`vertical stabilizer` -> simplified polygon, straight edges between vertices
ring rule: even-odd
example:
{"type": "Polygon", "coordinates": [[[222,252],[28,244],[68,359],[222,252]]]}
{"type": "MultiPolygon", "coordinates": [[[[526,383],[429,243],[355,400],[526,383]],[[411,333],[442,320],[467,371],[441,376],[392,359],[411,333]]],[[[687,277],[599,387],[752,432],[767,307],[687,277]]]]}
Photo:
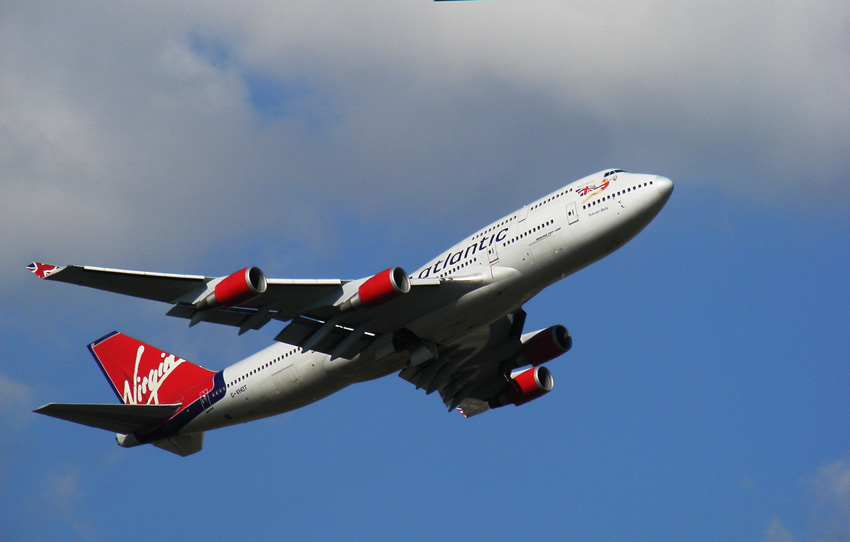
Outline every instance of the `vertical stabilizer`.
{"type": "Polygon", "coordinates": [[[215,373],[147,344],[120,333],[114,332],[89,345],[89,349],[122,402],[126,404],[172,404],[181,403],[185,406],[213,388],[213,377],[215,373]]]}

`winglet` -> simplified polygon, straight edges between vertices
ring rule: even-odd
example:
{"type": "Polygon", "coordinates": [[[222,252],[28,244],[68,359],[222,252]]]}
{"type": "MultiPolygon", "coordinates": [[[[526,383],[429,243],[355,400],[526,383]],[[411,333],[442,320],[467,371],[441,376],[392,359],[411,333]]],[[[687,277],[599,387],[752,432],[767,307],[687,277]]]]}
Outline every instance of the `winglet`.
{"type": "Polygon", "coordinates": [[[66,266],[58,266],[37,262],[33,262],[27,266],[28,271],[29,270],[38,277],[44,279],[64,269],[66,266]]]}

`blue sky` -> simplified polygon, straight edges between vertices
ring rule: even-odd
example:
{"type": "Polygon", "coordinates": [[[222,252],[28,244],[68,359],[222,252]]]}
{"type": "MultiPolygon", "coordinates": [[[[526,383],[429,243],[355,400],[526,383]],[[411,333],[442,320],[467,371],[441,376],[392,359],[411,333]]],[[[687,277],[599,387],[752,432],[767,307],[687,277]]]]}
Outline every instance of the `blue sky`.
{"type": "Polygon", "coordinates": [[[208,537],[394,539],[755,540],[766,541],[846,540],[850,535],[850,352],[847,345],[850,262],[848,88],[850,64],[840,2],[675,7],[609,2],[574,9],[555,2],[415,3],[392,2],[192,7],[173,2],[149,10],[82,3],[74,9],[13,2],[0,7],[0,215],[3,288],[0,295],[0,536],[3,540],[208,537]],[[46,402],[111,402],[115,398],[84,345],[115,328],[216,370],[269,344],[278,328],[243,335],[212,325],[189,328],[156,303],[37,281],[24,268],[32,260],[215,275],[256,264],[272,277],[357,278],[396,264],[412,270],[476,229],[553,189],[607,166],[666,175],[677,184],[671,201],[651,225],[622,250],[550,288],[527,305],[529,330],[563,322],[574,336],[573,351],[550,363],[556,390],[540,400],[466,420],[396,376],[351,387],[297,412],[207,434],[203,452],[184,459],[151,447],[120,449],[109,433],[30,414],[46,402]]]}

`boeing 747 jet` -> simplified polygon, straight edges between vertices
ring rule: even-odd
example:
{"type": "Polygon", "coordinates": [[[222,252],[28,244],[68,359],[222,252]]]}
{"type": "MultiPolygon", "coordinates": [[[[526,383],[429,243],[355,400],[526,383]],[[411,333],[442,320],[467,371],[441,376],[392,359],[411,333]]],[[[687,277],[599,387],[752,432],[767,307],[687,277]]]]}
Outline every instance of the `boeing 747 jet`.
{"type": "Polygon", "coordinates": [[[271,324],[284,324],[272,345],[224,369],[212,371],[115,331],[88,345],[90,351],[121,402],[114,404],[47,403],[35,412],[117,433],[117,443],[126,448],[148,443],[185,457],[202,449],[204,432],[301,408],[350,385],[395,373],[429,395],[437,391],[445,406],[468,417],[510,404],[522,405],[553,390],[553,376],[543,364],[563,354],[571,348],[571,336],[562,324],[527,333],[523,305],[546,287],[608,255],[638,234],[659,212],[672,194],[673,183],[665,177],[608,169],[573,182],[497,220],[444,251],[410,274],[398,266],[358,280],[301,280],[268,278],[255,266],[221,277],[154,273],[71,265],[32,264],[27,267],[41,279],[75,284],[171,304],[168,315],[189,320],[189,326],[204,322],[233,326],[241,334],[271,324]]]}

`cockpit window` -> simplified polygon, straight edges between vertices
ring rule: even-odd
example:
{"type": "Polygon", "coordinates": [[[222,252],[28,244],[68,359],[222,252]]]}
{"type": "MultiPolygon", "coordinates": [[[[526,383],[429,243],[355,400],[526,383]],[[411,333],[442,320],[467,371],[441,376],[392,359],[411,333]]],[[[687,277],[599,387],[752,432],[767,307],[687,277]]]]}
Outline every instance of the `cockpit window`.
{"type": "Polygon", "coordinates": [[[607,177],[611,175],[616,173],[625,172],[624,170],[620,169],[615,169],[617,170],[612,170],[605,173],[603,177],[607,177]]]}

